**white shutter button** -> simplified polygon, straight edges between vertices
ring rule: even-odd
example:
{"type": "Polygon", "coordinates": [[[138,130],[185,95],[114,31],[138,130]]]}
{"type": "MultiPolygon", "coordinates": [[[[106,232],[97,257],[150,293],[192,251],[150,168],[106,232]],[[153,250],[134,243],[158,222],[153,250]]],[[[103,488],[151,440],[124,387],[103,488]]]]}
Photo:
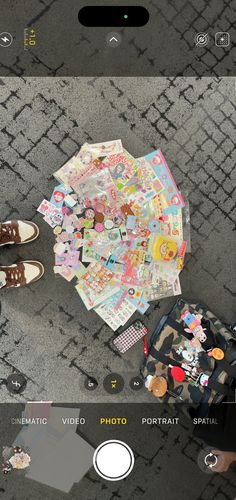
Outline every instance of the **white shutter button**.
{"type": "Polygon", "coordinates": [[[118,481],[123,479],[129,475],[133,468],[134,464],[134,456],[133,452],[129,446],[125,443],[121,441],[117,440],[109,440],[101,443],[95,451],[93,458],[93,464],[96,471],[102,478],[111,481],[118,481]]]}

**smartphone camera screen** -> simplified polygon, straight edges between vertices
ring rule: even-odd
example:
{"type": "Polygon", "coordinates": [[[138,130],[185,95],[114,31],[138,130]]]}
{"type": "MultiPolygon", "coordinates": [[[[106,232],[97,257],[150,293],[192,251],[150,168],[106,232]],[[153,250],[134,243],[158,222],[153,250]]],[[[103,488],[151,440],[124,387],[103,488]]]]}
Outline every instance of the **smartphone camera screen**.
{"type": "Polygon", "coordinates": [[[0,401],[0,493],[3,499],[110,500],[117,498],[125,500],[234,500],[236,496],[235,464],[236,460],[235,411],[236,406],[235,227],[235,7],[233,1],[183,2],[178,1],[86,2],[54,0],[4,2],[0,0],[0,401]]]}

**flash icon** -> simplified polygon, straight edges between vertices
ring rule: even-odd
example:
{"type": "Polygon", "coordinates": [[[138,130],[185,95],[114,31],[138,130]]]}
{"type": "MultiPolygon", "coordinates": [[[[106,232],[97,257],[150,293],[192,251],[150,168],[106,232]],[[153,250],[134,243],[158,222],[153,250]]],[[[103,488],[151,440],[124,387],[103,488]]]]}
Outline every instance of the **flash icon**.
{"type": "Polygon", "coordinates": [[[12,44],[13,40],[13,38],[11,34],[7,32],[4,32],[0,33],[0,46],[5,48],[8,47],[12,44]]]}

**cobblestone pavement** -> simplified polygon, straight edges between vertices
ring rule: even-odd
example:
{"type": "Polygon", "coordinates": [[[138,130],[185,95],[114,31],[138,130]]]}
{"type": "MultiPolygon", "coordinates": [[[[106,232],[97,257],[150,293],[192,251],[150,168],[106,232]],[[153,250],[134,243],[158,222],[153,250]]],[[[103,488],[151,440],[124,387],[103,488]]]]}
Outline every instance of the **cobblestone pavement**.
{"type": "MultiPolygon", "coordinates": [[[[98,405],[87,405],[87,410],[82,406],[80,415],[86,416],[91,425],[89,432],[85,432],[84,435],[94,447],[108,439],[120,439],[128,443],[134,452],[135,464],[132,473],[124,480],[116,483],[102,480],[92,468],[79,483],[75,483],[68,494],[26,478],[20,471],[14,471],[8,476],[0,475],[0,496],[1,500],[123,500],[234,500],[236,488],[236,468],[232,468],[225,474],[208,474],[201,471],[197,464],[198,455],[202,448],[202,444],[192,436],[191,424],[181,416],[179,425],[154,425],[144,427],[140,430],[135,424],[121,430],[118,425],[116,428],[103,429],[98,435],[96,426],[93,430],[91,413],[95,419],[102,413],[98,405]]],[[[18,404],[18,408],[14,405],[5,405],[1,413],[3,421],[0,430],[0,446],[10,446],[20,430],[20,426],[9,425],[9,417],[21,417],[22,405],[18,404]]],[[[133,413],[133,421],[138,416],[172,417],[176,415],[167,411],[164,405],[154,405],[148,410],[137,410],[137,404],[130,410],[121,409],[122,415],[129,417],[133,413]]],[[[107,410],[104,408],[105,415],[107,410]]]]}
{"type": "MultiPolygon", "coordinates": [[[[67,79],[47,78],[5,78],[0,81],[0,137],[1,159],[0,173],[1,183],[0,214],[3,221],[13,217],[33,220],[40,226],[40,238],[31,244],[1,250],[1,264],[10,264],[19,259],[39,259],[45,264],[46,273],[42,280],[21,290],[2,291],[0,297],[2,309],[0,320],[0,377],[6,377],[15,370],[24,373],[28,380],[27,388],[21,396],[10,395],[2,382],[0,388],[0,401],[23,401],[35,399],[48,399],[56,401],[89,401],[92,394],[83,389],[84,374],[96,375],[100,382],[109,371],[117,371],[127,377],[137,374],[142,360],[142,342],[121,358],[112,347],[113,333],[93,311],[87,312],[73,286],[61,278],[55,278],[52,270],[54,238],[51,229],[35,210],[44,197],[48,198],[55,184],[52,173],[75,153],[84,141],[98,142],[121,137],[125,147],[136,157],[161,146],[179,187],[190,193],[192,253],[188,255],[185,268],[181,276],[182,291],[185,297],[204,302],[221,318],[229,322],[235,320],[235,298],[236,294],[235,257],[236,181],[235,158],[235,83],[233,79],[157,78],[71,78],[67,79]]],[[[143,319],[151,331],[163,313],[170,310],[174,298],[152,303],[143,319]]],[[[117,401],[149,401],[149,394],[132,393],[127,388],[117,397],[117,401]]],[[[93,394],[93,401],[110,401],[112,397],[98,389],[93,394]]]]}

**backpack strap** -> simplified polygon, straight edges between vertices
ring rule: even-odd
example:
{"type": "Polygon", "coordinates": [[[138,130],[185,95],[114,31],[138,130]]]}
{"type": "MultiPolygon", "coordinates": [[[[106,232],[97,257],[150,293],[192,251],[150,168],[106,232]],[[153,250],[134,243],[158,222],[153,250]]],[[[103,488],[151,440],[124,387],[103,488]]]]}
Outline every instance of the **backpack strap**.
{"type": "Polygon", "coordinates": [[[215,380],[209,379],[208,383],[207,388],[214,390],[218,393],[222,395],[228,395],[231,389],[229,386],[220,383],[215,380]]]}
{"type": "Polygon", "coordinates": [[[184,330],[184,327],[182,323],[180,323],[171,317],[169,315],[166,320],[166,324],[175,330],[181,335],[185,337],[189,340],[192,340],[193,336],[193,335],[189,333],[184,330]]]}
{"type": "Polygon", "coordinates": [[[154,344],[154,343],[156,339],[160,334],[163,327],[166,323],[166,319],[169,317],[166,315],[164,315],[160,320],[157,325],[152,335],[151,336],[150,341],[150,345],[154,344]]]}
{"type": "Polygon", "coordinates": [[[222,360],[215,360],[217,364],[218,365],[219,365],[223,372],[224,370],[230,377],[235,378],[236,378],[236,365],[232,365],[223,358],[222,360]]]}
{"type": "Polygon", "coordinates": [[[174,360],[168,356],[165,355],[159,351],[156,350],[154,346],[152,346],[152,347],[149,354],[151,354],[155,359],[168,367],[169,365],[181,367],[181,363],[177,362],[179,361],[174,360]]]}

